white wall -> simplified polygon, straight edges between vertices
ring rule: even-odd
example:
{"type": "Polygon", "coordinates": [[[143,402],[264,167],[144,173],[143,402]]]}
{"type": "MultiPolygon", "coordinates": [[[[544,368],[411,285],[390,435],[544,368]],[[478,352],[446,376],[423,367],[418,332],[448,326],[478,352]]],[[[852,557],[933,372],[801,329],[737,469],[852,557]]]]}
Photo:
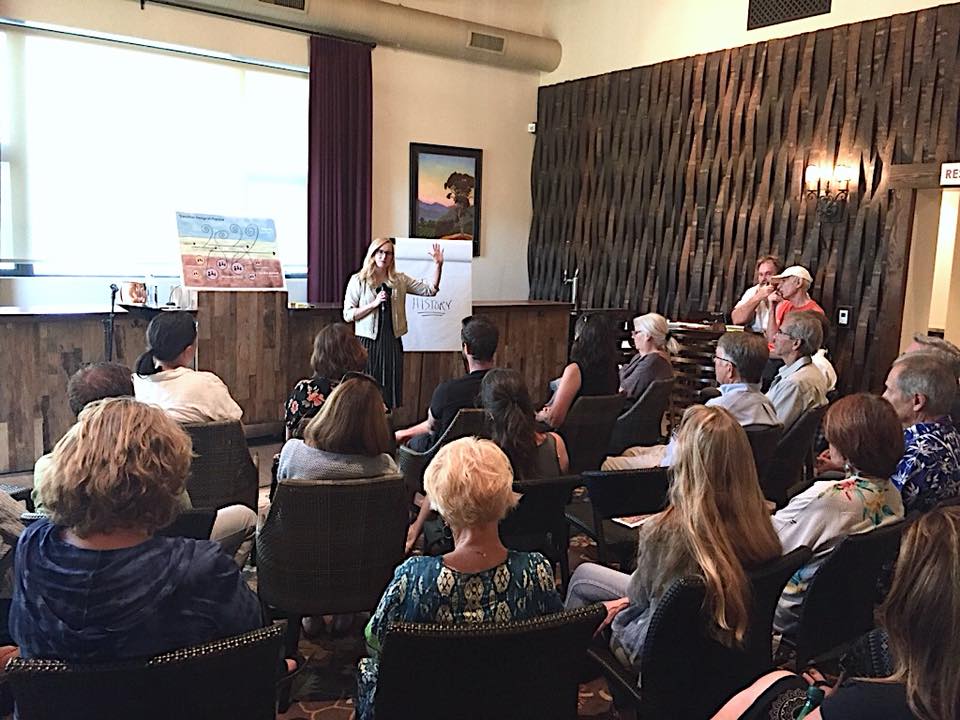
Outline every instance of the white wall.
{"type": "Polygon", "coordinates": [[[558,39],[563,47],[561,63],[555,71],[541,74],[541,85],[550,85],[570,80],[753,43],[773,38],[784,37],[872,18],[877,18],[943,4],[937,0],[833,0],[832,11],[828,14],[750,31],[746,31],[748,0],[551,0],[545,7],[544,35],[558,39]]]}
{"type": "MultiPolygon", "coordinates": [[[[476,299],[526,300],[528,293],[526,251],[531,215],[529,180],[534,138],[525,129],[535,119],[539,75],[483,66],[379,46],[373,51],[374,113],[373,138],[373,230],[375,235],[408,236],[409,148],[410,141],[483,148],[484,153],[481,225],[481,257],[474,260],[473,286],[476,299]]],[[[308,66],[308,43],[305,35],[149,4],[142,12],[136,0],[0,0],[0,16],[206,49],[242,57],[304,67],[308,66]]],[[[543,0],[523,0],[507,3],[490,0],[477,1],[415,0],[404,5],[525,32],[538,33],[543,23],[543,0]]],[[[0,303],[33,304],[37,297],[77,297],[76,303],[100,302],[100,294],[88,296],[89,283],[52,278],[44,280],[0,280],[0,303]]],[[[94,286],[109,285],[109,278],[94,286]]]]}

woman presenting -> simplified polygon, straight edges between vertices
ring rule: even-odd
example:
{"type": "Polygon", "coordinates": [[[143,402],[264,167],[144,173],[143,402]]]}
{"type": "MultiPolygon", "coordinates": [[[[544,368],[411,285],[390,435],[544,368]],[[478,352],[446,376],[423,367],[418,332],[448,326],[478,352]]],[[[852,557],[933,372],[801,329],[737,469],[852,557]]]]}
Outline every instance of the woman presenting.
{"type": "Polygon", "coordinates": [[[355,333],[368,352],[367,371],[380,382],[384,390],[384,399],[389,408],[402,406],[403,358],[402,336],[407,332],[405,301],[407,293],[423,296],[437,295],[442,270],[443,252],[439,244],[435,243],[429,253],[435,264],[432,284],[413,278],[395,270],[395,247],[393,238],[377,238],[370,244],[361,270],[349,279],[345,292],[343,317],[345,321],[355,323],[355,333]]]}

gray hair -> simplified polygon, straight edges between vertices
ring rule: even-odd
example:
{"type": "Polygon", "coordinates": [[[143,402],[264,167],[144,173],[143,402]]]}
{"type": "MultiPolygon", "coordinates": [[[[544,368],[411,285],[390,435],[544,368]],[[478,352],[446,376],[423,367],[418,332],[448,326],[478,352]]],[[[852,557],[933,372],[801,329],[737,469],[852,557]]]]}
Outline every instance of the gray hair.
{"type": "Polygon", "coordinates": [[[764,369],[769,357],[769,352],[766,340],[760,335],[744,332],[727,332],[719,338],[717,346],[734,365],[740,378],[746,383],[759,383],[764,369]]]}
{"type": "Polygon", "coordinates": [[[932,352],[915,352],[902,355],[894,363],[894,367],[900,367],[901,371],[896,381],[896,385],[901,394],[908,396],[923,395],[926,399],[925,413],[934,416],[946,415],[951,409],[958,389],[957,381],[948,363],[932,352]]]}
{"type": "Polygon", "coordinates": [[[650,336],[655,346],[660,349],[676,354],[680,349],[678,344],[674,339],[669,337],[669,325],[667,319],[662,315],[655,313],[647,313],[647,314],[633,318],[633,327],[635,331],[644,333],[650,336]]]}
{"type": "Polygon", "coordinates": [[[960,379],[960,348],[948,341],[942,338],[920,334],[913,335],[913,341],[922,346],[921,349],[913,352],[921,352],[930,354],[936,356],[949,367],[954,374],[956,378],[960,379]]]}
{"type": "Polygon", "coordinates": [[[801,312],[788,313],[781,326],[781,332],[800,342],[799,352],[805,356],[813,356],[820,348],[823,341],[823,331],[821,321],[801,312]]]}

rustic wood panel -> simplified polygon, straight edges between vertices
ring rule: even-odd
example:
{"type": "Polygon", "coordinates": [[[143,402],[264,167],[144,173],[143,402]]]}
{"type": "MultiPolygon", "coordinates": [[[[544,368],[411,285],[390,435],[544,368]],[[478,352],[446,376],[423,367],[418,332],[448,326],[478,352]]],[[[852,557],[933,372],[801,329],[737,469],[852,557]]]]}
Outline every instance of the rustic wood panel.
{"type": "MultiPolygon", "coordinates": [[[[769,252],[809,268],[815,277],[812,292],[833,318],[836,306],[853,306],[852,327],[837,331],[832,350],[843,390],[880,387],[899,335],[898,304],[903,292],[909,236],[899,225],[910,222],[908,197],[895,198],[890,169],[894,164],[927,165],[960,158],[957,129],[960,100],[960,5],[946,6],[838,27],[541,88],[532,177],[534,208],[528,255],[532,299],[567,299],[562,275],[580,268],[580,301],[584,306],[630,308],[637,312],[656,311],[678,320],[703,312],[728,311],[751,281],[756,258],[769,252]],[[857,173],[843,223],[823,224],[802,196],[804,169],[810,164],[849,164],[857,173]]],[[[895,175],[898,183],[911,173],[895,175]]]]}
{"type": "MultiPolygon", "coordinates": [[[[197,367],[220,375],[244,411],[244,424],[279,424],[283,416],[283,404],[296,381],[310,375],[309,361],[314,335],[326,325],[340,320],[340,308],[288,310],[285,293],[199,293],[197,367]]],[[[103,360],[103,314],[75,315],[0,315],[0,341],[6,352],[0,353],[0,426],[0,473],[30,470],[37,457],[48,451],[74,421],[66,400],[66,381],[82,364],[103,360]]],[[[566,362],[569,304],[476,305],[475,312],[489,315],[502,332],[497,359],[501,366],[516,368],[523,374],[535,399],[541,398],[550,379],[559,376],[566,362]]],[[[397,410],[394,422],[401,427],[425,418],[431,394],[438,383],[464,372],[460,353],[407,353],[405,357],[405,406],[397,410]]],[[[146,320],[122,313],[116,320],[114,360],[131,367],[145,346],[146,320]]]]}
{"type": "MultiPolygon", "coordinates": [[[[104,360],[104,315],[4,316],[0,325],[0,375],[4,380],[0,385],[0,472],[29,470],[39,456],[49,451],[74,421],[66,396],[67,380],[82,364],[104,360]]],[[[128,315],[118,315],[115,324],[114,360],[131,367],[144,345],[145,321],[128,315]]]]}
{"type": "Polygon", "coordinates": [[[283,403],[290,388],[287,384],[288,331],[287,326],[287,292],[223,292],[205,291],[198,293],[197,311],[198,337],[196,369],[214,372],[224,381],[234,398],[244,411],[243,424],[275,423],[282,415],[283,403]]]}

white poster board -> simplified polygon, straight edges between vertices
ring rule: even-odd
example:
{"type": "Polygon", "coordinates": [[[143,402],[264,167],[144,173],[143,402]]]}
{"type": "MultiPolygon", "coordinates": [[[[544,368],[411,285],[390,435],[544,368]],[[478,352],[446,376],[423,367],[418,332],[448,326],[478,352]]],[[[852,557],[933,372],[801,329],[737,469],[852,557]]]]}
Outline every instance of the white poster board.
{"type": "Polygon", "coordinates": [[[440,243],[444,253],[444,262],[438,295],[431,297],[424,297],[408,294],[406,301],[408,332],[403,338],[404,351],[459,351],[461,347],[460,331],[462,318],[472,315],[472,243],[460,240],[439,240],[412,238],[396,238],[395,259],[397,269],[413,278],[430,282],[435,268],[429,252],[434,243],[440,243]]]}

